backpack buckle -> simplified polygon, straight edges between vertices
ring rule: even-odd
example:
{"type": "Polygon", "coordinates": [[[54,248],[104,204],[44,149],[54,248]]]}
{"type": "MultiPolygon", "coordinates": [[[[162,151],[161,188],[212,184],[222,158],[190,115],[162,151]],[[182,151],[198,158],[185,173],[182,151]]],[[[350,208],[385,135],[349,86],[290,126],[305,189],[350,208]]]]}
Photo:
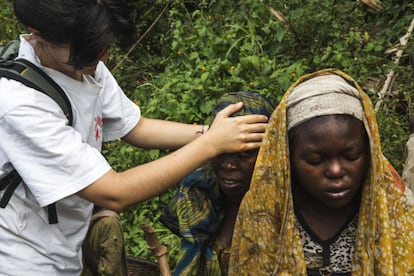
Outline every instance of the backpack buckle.
{"type": "Polygon", "coordinates": [[[13,193],[21,181],[22,180],[20,176],[17,172],[16,170],[13,170],[3,178],[0,181],[0,190],[2,190],[6,189],[3,195],[0,200],[0,206],[1,208],[5,208],[11,197],[13,193]]]}

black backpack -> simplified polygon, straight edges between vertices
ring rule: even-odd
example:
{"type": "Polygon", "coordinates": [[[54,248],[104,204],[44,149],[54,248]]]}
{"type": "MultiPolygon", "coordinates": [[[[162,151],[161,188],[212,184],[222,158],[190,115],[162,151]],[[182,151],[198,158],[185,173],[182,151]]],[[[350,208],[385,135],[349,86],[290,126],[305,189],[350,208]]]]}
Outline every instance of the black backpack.
{"type": "MultiPolygon", "coordinates": [[[[72,126],[73,120],[73,116],[70,103],[66,95],[60,86],[56,83],[46,74],[39,68],[27,60],[23,59],[16,59],[20,43],[18,40],[12,40],[0,49],[0,76],[18,81],[29,87],[33,88],[38,91],[44,93],[52,98],[60,107],[64,112],[68,120],[68,124],[72,126]]],[[[0,180],[0,190],[6,190],[0,200],[0,207],[5,208],[9,201],[13,193],[21,181],[22,179],[15,169],[0,180]]],[[[55,204],[53,203],[47,206],[48,212],[49,223],[54,224],[58,222],[56,208],[55,204]]]]}

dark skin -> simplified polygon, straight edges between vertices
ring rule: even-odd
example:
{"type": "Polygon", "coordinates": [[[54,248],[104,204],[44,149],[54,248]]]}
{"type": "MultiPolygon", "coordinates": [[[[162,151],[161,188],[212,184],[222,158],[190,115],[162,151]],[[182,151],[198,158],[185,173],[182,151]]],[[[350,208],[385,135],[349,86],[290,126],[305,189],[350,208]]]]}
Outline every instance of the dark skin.
{"type": "Polygon", "coordinates": [[[258,150],[253,150],[237,153],[230,153],[222,154],[213,159],[211,162],[212,167],[216,176],[216,180],[223,194],[225,203],[225,212],[223,220],[217,235],[217,239],[223,244],[227,246],[231,245],[235,222],[241,201],[244,195],[249,190],[252,175],[258,152],[258,150]]]}
{"type": "Polygon", "coordinates": [[[327,115],[312,119],[298,126],[289,133],[291,149],[292,187],[296,211],[300,212],[310,228],[320,239],[324,240],[334,237],[340,230],[359,209],[361,187],[368,171],[370,160],[368,139],[363,126],[362,122],[348,115],[327,115]]]}

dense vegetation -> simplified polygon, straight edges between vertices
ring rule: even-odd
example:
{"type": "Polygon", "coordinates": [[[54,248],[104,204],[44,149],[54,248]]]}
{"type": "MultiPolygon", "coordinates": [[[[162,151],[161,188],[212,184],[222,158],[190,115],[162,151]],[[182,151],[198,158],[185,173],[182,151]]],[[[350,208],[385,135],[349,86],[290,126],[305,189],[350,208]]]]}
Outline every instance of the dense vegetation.
{"type": "MultiPolygon", "coordinates": [[[[375,11],[359,1],[312,0],[266,1],[262,0],[222,1],[137,0],[130,1],[137,28],[136,44],[128,51],[113,47],[108,64],[126,92],[141,108],[145,116],[198,124],[208,123],[215,100],[226,91],[254,90],[266,95],[277,103],[290,84],[303,74],[327,67],[335,67],[343,70],[352,76],[363,86],[374,102],[378,102],[378,94],[383,87],[386,76],[392,69],[396,73],[377,113],[381,131],[383,151],[400,172],[404,158],[404,144],[408,136],[408,117],[412,113],[414,40],[411,36],[397,65],[394,60],[400,41],[413,19],[414,3],[408,0],[383,0],[383,10],[375,11]]],[[[141,204],[124,212],[123,218],[128,254],[154,258],[147,248],[140,225],[145,222],[153,225],[162,243],[168,246],[171,267],[175,264],[175,253],[179,245],[178,240],[158,222],[161,208],[173,194],[174,188],[170,192],[141,204]]],[[[115,169],[120,171],[157,158],[168,152],[135,149],[117,141],[105,145],[104,153],[115,169]]],[[[14,20],[10,0],[0,0],[0,37],[2,44],[25,30],[14,20]]]]}

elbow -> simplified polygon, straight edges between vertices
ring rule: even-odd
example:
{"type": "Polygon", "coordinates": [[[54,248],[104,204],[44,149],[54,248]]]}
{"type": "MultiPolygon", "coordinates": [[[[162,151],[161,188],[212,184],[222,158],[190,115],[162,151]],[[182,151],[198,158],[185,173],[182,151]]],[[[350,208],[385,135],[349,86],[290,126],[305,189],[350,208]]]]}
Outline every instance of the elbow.
{"type": "Polygon", "coordinates": [[[121,212],[128,208],[129,206],[125,201],[121,199],[108,198],[103,200],[99,203],[94,203],[100,206],[114,211],[119,213],[120,212],[121,212]]]}
{"type": "Polygon", "coordinates": [[[101,207],[109,209],[118,212],[124,211],[125,209],[146,199],[147,197],[145,193],[142,193],[142,189],[137,189],[138,184],[133,181],[132,177],[122,173],[118,173],[112,170],[111,170],[99,179],[81,191],[77,193],[77,195],[101,207]]]}

